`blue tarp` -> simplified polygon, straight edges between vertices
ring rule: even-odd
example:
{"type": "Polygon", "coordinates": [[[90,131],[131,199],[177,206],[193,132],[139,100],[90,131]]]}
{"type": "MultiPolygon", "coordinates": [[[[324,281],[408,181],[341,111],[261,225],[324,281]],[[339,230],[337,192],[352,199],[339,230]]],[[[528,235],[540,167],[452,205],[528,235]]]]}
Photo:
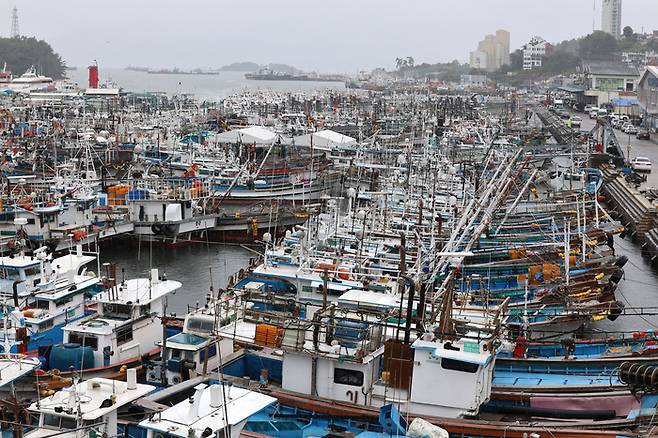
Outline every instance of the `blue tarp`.
{"type": "Polygon", "coordinates": [[[618,98],[616,99],[612,99],[612,101],[613,105],[621,107],[627,107],[637,105],[639,105],[639,101],[637,99],[627,98],[618,98]]]}

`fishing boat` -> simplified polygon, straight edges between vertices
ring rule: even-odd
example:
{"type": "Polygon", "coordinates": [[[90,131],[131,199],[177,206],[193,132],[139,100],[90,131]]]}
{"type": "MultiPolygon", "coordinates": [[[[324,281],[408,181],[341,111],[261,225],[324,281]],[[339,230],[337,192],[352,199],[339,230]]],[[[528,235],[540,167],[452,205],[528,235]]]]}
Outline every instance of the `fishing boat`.
{"type": "Polygon", "coordinates": [[[38,425],[24,435],[33,438],[50,436],[55,433],[68,438],[74,438],[86,435],[105,434],[115,436],[119,435],[120,410],[129,408],[131,403],[145,396],[154,390],[154,386],[137,383],[136,372],[133,368],[127,371],[127,381],[119,381],[95,377],[86,380],[54,393],[30,405],[29,411],[38,415],[38,425]]]}

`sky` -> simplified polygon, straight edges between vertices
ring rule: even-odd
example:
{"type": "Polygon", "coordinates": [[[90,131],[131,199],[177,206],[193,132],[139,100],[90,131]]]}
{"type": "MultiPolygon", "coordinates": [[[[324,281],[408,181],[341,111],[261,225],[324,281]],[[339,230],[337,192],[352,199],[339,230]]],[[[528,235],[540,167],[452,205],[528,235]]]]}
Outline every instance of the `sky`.
{"type": "MultiPolygon", "coordinates": [[[[417,63],[426,62],[468,61],[469,53],[485,35],[501,28],[511,31],[512,49],[518,48],[536,34],[554,43],[592,32],[594,16],[599,27],[601,0],[294,0],[63,0],[0,0],[0,35],[9,35],[12,7],[17,5],[21,34],[47,40],[70,66],[86,66],[94,60],[107,67],[144,66],[148,67],[215,68],[232,62],[251,61],[263,64],[272,62],[287,63],[303,69],[324,72],[351,72],[378,67],[393,68],[396,57],[412,56],[417,63]]],[[[637,31],[658,29],[658,0],[623,0],[622,26],[630,25],[637,31]]]]}

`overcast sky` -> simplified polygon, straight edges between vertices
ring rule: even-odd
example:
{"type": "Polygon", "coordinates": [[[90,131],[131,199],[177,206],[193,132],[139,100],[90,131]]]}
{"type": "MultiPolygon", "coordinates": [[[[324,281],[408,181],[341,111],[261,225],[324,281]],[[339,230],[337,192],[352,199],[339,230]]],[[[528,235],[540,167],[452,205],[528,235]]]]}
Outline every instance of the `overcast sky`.
{"type": "MultiPolygon", "coordinates": [[[[0,33],[8,36],[12,6],[18,6],[21,34],[46,39],[69,65],[84,66],[96,58],[102,66],[123,67],[129,65],[159,67],[216,67],[236,61],[279,62],[291,64],[304,69],[328,72],[349,72],[381,66],[392,68],[396,57],[413,56],[417,63],[459,60],[466,63],[469,53],[484,35],[503,27],[511,32],[513,48],[517,48],[535,34],[556,42],[590,33],[596,16],[596,27],[600,25],[600,0],[593,15],[593,0],[240,0],[236,1],[212,0],[0,0],[4,20],[0,20],[0,33]]],[[[658,29],[658,0],[624,0],[623,25],[630,25],[637,31],[658,29]]]]}

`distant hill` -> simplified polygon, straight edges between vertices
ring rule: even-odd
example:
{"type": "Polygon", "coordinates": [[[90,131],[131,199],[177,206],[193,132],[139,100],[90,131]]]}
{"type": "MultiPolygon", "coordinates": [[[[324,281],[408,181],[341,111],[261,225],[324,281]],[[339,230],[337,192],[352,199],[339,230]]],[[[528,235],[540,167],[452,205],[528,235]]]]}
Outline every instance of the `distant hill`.
{"type": "Polygon", "coordinates": [[[257,63],[249,62],[236,62],[231,64],[223,66],[219,69],[222,71],[232,71],[249,72],[253,72],[257,71],[260,67],[257,63]]]}
{"type": "Polygon", "coordinates": [[[41,74],[51,77],[54,79],[60,79],[64,77],[66,66],[64,62],[61,58],[52,48],[47,42],[31,37],[22,37],[18,38],[0,38],[0,69],[5,62],[8,69],[16,76],[21,75],[32,66],[36,67],[41,74]]]}

